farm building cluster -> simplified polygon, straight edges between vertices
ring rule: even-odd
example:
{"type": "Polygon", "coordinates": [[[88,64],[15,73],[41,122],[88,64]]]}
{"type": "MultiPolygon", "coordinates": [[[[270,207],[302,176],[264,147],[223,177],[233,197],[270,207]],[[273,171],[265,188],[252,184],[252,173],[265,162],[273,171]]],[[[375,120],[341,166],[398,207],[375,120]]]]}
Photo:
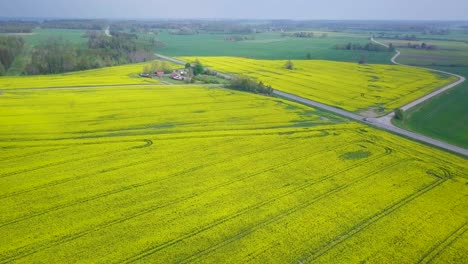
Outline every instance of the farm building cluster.
{"type": "Polygon", "coordinates": [[[140,77],[149,78],[153,78],[158,77],[156,78],[168,77],[174,80],[179,80],[181,81],[190,80],[190,75],[189,70],[185,69],[177,69],[175,70],[174,70],[170,73],[166,73],[163,71],[156,71],[152,73],[142,73],[141,72],[140,77]]]}

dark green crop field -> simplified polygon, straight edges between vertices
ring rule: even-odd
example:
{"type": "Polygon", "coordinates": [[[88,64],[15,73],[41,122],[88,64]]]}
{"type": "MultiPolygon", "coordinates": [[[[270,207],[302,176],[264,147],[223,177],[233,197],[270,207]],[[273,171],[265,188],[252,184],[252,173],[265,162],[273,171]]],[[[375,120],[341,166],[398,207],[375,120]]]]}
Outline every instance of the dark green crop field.
{"type": "Polygon", "coordinates": [[[335,49],[335,45],[345,45],[348,43],[365,44],[369,43],[369,35],[365,34],[341,33],[327,32],[327,37],[321,37],[322,32],[318,32],[314,31],[315,35],[313,38],[304,38],[284,37],[278,32],[251,34],[245,36],[254,38],[253,40],[233,41],[227,41],[225,38],[233,35],[216,34],[172,35],[163,30],[157,37],[158,40],[164,43],[165,47],[157,50],[159,53],[170,56],[235,56],[259,59],[306,59],[308,53],[310,53],[310,58],[318,60],[329,60],[353,62],[358,62],[363,55],[368,63],[377,63],[388,64],[393,53],[389,52],[381,52],[358,50],[339,50],[335,49]]]}
{"type": "MultiPolygon", "coordinates": [[[[468,147],[468,82],[466,82],[426,102],[411,109],[405,113],[405,119],[403,123],[395,121],[395,125],[432,137],[466,148],[468,147]]],[[[438,69],[455,73],[468,77],[468,67],[438,67],[438,69]]]]}

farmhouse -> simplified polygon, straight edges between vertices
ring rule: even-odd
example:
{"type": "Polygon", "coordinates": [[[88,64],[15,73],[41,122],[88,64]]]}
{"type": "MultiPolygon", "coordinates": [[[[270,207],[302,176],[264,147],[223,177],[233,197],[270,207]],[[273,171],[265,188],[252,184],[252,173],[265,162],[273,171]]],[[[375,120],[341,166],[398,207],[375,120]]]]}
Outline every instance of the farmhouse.
{"type": "Polygon", "coordinates": [[[164,71],[158,71],[154,73],[157,75],[155,76],[159,77],[163,77],[164,75],[164,71]]]}
{"type": "Polygon", "coordinates": [[[182,80],[185,78],[181,76],[180,73],[175,72],[171,74],[171,78],[175,80],[182,80]]]}

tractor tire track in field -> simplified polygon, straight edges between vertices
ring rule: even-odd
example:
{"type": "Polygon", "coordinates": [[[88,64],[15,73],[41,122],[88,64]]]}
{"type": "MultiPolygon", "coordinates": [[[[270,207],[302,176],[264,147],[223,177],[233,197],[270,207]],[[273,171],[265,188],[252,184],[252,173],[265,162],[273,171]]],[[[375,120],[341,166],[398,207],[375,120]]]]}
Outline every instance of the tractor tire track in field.
{"type": "MultiPolygon", "coordinates": [[[[203,256],[208,254],[254,232],[255,231],[268,225],[277,222],[283,218],[288,216],[309,206],[329,196],[345,189],[377,173],[382,171],[382,169],[386,169],[391,168],[400,164],[402,162],[397,162],[388,165],[382,168],[377,169],[365,174],[358,177],[350,182],[344,184],[328,191],[315,197],[311,197],[311,199],[304,203],[298,205],[294,207],[288,209],[272,217],[265,221],[251,226],[246,229],[240,233],[217,244],[201,251],[182,260],[178,263],[188,263],[198,259],[203,256]]],[[[312,185],[316,184],[334,177],[347,170],[342,170],[342,171],[335,173],[329,175],[316,181],[312,185]]],[[[271,203],[282,197],[290,194],[287,194],[272,200],[271,203]]],[[[310,187],[311,186],[303,186],[300,190],[310,187]]],[[[412,159],[408,159],[407,161],[412,161],[412,159]]],[[[262,207],[260,206],[256,207],[255,209],[262,207]]],[[[183,241],[181,239],[176,242],[183,241]]],[[[236,215],[234,218],[240,215],[236,215]]]]}
{"type": "MultiPolygon", "coordinates": [[[[0,195],[0,200],[3,199],[37,190],[62,184],[72,181],[94,176],[104,173],[115,171],[125,168],[143,164],[155,159],[147,159],[147,160],[130,163],[127,164],[101,170],[95,173],[86,174],[65,179],[58,180],[41,185],[28,189],[10,193],[2,195],[0,195]]],[[[269,148],[266,148],[262,150],[250,152],[242,155],[238,155],[237,157],[241,157],[274,149],[287,145],[287,142],[282,144],[276,144],[269,148]]],[[[147,143],[145,145],[133,147],[126,150],[127,151],[132,149],[139,148],[147,147],[153,145],[152,140],[147,140],[147,143]]],[[[321,137],[330,135],[325,130],[321,130],[319,135],[314,135],[310,137],[321,137]]],[[[310,131],[299,131],[299,133],[310,133],[310,131]]],[[[177,139],[186,139],[186,137],[178,137],[177,139]]],[[[173,137],[169,139],[174,139],[173,137]]],[[[277,132],[274,134],[278,134],[277,132]]],[[[2,226],[0,223],[0,227],[2,226]]]]}
{"type": "MultiPolygon", "coordinates": [[[[99,157],[104,156],[115,153],[115,151],[109,151],[107,152],[91,155],[81,158],[76,158],[68,159],[57,162],[53,162],[46,164],[34,167],[34,168],[25,169],[8,173],[0,175],[0,179],[3,178],[12,176],[20,174],[34,171],[51,167],[55,166],[62,165],[72,162],[88,160],[90,159],[99,157]]],[[[152,145],[152,141],[150,140],[138,140],[132,142],[140,142],[142,141],[146,143],[138,148],[147,147],[148,147],[152,145]]],[[[122,151],[126,151],[130,149],[126,149],[124,150],[119,150],[122,151]]],[[[102,143],[97,143],[100,144],[107,144],[104,142],[102,143]]],[[[135,147],[130,148],[131,149],[135,147]]]]}
{"type": "MultiPolygon", "coordinates": [[[[184,134],[189,134],[190,136],[171,137],[166,139],[176,139],[199,138],[216,138],[230,136],[234,137],[245,136],[253,136],[276,135],[281,134],[281,132],[275,131],[273,133],[274,128],[248,128],[234,129],[208,130],[198,130],[194,131],[186,130],[157,132],[144,130],[143,129],[137,130],[140,133],[128,133],[123,136],[137,136],[146,137],[153,136],[153,137],[184,134]],[[224,132],[224,134],[202,135],[206,132],[215,133],[224,132]],[[268,133],[262,132],[260,131],[268,131],[268,133]],[[193,135],[197,133],[201,135],[193,135]]],[[[53,140],[73,140],[96,139],[106,138],[111,137],[115,137],[117,134],[94,135],[77,137],[55,138],[53,140]]],[[[303,131],[294,130],[294,133],[302,133],[321,132],[323,133],[332,130],[347,130],[340,128],[328,128],[324,129],[315,129],[311,130],[303,131]]],[[[8,142],[24,142],[24,139],[9,139],[8,142]]],[[[33,139],[32,141],[50,141],[50,139],[33,139]]],[[[115,132],[123,132],[119,130],[114,131],[115,132]]],[[[272,124],[277,124],[279,123],[272,122],[272,124]]],[[[322,136],[328,135],[327,133],[322,136]]],[[[118,136],[122,136],[121,134],[118,136]]],[[[1,138],[0,142],[2,142],[1,138]]]]}
{"type": "Polygon", "coordinates": [[[327,244],[300,258],[297,262],[302,263],[306,262],[312,259],[314,260],[322,256],[335,247],[340,244],[344,242],[355,235],[359,233],[388,215],[403,207],[409,203],[422,195],[426,193],[445,182],[448,179],[443,179],[436,177],[436,180],[430,184],[427,185],[422,188],[390,206],[383,209],[377,213],[360,222],[349,230],[339,235],[333,239],[327,244]]]}
{"type": "MultiPolygon", "coordinates": [[[[253,173],[246,176],[242,177],[210,187],[200,192],[182,197],[162,205],[152,206],[136,213],[128,215],[122,218],[115,219],[80,232],[62,237],[44,244],[34,247],[25,246],[14,250],[19,252],[7,258],[0,259],[0,262],[9,262],[17,260],[49,248],[77,239],[86,235],[103,229],[107,227],[122,223],[132,219],[155,211],[162,208],[179,203],[219,188],[259,175],[263,173],[281,168],[302,160],[314,158],[312,156],[303,156],[276,166],[274,167],[270,167],[258,172],[253,173]]],[[[376,160],[393,152],[387,148],[385,148],[385,152],[370,159],[348,167],[330,176],[318,180],[314,183],[307,183],[307,185],[312,185],[318,182],[321,182],[351,168],[357,167],[370,161],[376,160]]],[[[319,154],[326,152],[333,151],[334,149],[324,150],[315,152],[314,154],[319,154]]],[[[355,144],[357,142],[350,142],[337,147],[343,147],[355,144]]],[[[291,191],[283,195],[282,196],[290,195],[291,191]]],[[[272,149],[276,147],[273,145],[272,149]]],[[[230,161],[231,159],[225,159],[230,161]]]]}
{"type": "MultiPolygon", "coordinates": [[[[14,219],[4,223],[0,224],[0,228],[18,222],[58,210],[73,206],[79,204],[99,199],[107,196],[141,187],[178,176],[182,175],[189,172],[195,171],[214,165],[223,163],[227,161],[231,161],[232,157],[223,160],[202,165],[201,165],[178,172],[162,178],[150,180],[136,184],[128,185],[121,188],[102,193],[70,202],[65,204],[59,205],[40,211],[14,219]]],[[[99,174],[111,171],[115,171],[120,169],[143,164],[154,161],[153,157],[149,159],[115,167],[111,169],[103,169],[99,174]]],[[[269,148],[247,152],[236,157],[242,157],[278,148],[288,144],[286,143],[280,145],[276,144],[269,148]]],[[[75,177],[52,183],[51,186],[57,185],[62,183],[71,181],[96,175],[97,174],[86,174],[86,175],[75,177]]],[[[47,187],[50,185],[45,185],[26,191],[28,192],[47,187]]],[[[10,195],[5,195],[0,198],[2,199],[7,197],[10,195]]]]}
{"type": "Polygon", "coordinates": [[[446,238],[435,245],[418,260],[417,263],[430,263],[440,255],[445,249],[451,245],[461,237],[465,234],[464,233],[468,230],[468,224],[466,221],[465,223],[455,230],[450,234],[446,238]]]}
{"type": "MultiPolygon", "coordinates": [[[[32,188],[27,189],[13,192],[0,195],[0,200],[11,197],[23,194],[42,189],[66,183],[72,181],[98,175],[100,174],[118,170],[130,166],[134,166],[145,162],[139,161],[140,162],[135,162],[124,165],[122,165],[111,168],[104,169],[94,173],[85,174],[78,176],[58,180],[47,183],[41,185],[35,186],[32,188]]],[[[137,149],[149,147],[153,144],[152,140],[143,140],[147,143],[144,145],[131,147],[123,150],[113,151],[112,154],[121,153],[125,153],[125,152],[133,149],[137,149]]],[[[150,161],[153,159],[149,159],[146,161],[150,161]]],[[[0,223],[0,227],[4,226],[0,223]]]]}
{"type": "MultiPolygon", "coordinates": [[[[223,162],[232,161],[234,157],[230,157],[219,161],[208,163],[183,170],[184,171],[177,172],[162,178],[150,180],[126,186],[113,190],[95,195],[87,197],[64,204],[55,206],[50,208],[17,218],[4,223],[0,224],[0,228],[11,224],[15,223],[58,210],[73,206],[79,204],[99,199],[111,195],[141,187],[176,177],[187,173],[192,172],[215,165],[225,163],[223,162]]],[[[284,143],[282,144],[275,144],[267,148],[247,152],[241,155],[237,155],[236,158],[244,157],[276,149],[288,145],[288,143],[284,143]]],[[[155,160],[151,158],[143,161],[140,161],[129,164],[123,165],[110,169],[105,169],[100,172],[103,173],[141,164],[143,164],[155,160]]],[[[94,174],[86,174],[83,178],[96,175],[94,174]]],[[[357,142],[355,142],[343,144],[342,146],[346,146],[357,142]]],[[[53,183],[52,186],[60,184],[63,182],[53,183]]],[[[69,179],[75,181],[76,177],[69,179]]],[[[49,186],[41,186],[41,188],[47,187],[49,186]]],[[[29,191],[33,191],[36,189],[28,190],[29,191]]]]}
{"type": "MultiPolygon", "coordinates": [[[[145,164],[149,162],[154,161],[153,157],[148,159],[142,160],[121,165],[113,167],[100,170],[95,173],[89,173],[69,178],[58,180],[44,184],[28,189],[10,193],[2,195],[0,195],[0,200],[3,199],[14,196],[42,189],[49,187],[55,186],[69,182],[86,178],[96,176],[101,174],[120,170],[121,169],[127,168],[139,165],[145,164]]],[[[148,143],[142,146],[133,147],[126,150],[137,148],[147,147],[147,145],[152,145],[152,141],[150,139],[148,143]]],[[[285,145],[275,145],[274,148],[285,145]]],[[[226,142],[231,142],[230,140],[226,142]]],[[[269,148],[265,150],[270,150],[269,148]]]]}
{"type": "MultiPolygon", "coordinates": [[[[23,154],[10,156],[1,158],[1,162],[6,161],[14,159],[23,158],[33,156],[40,154],[43,154],[59,150],[63,150],[68,148],[70,147],[65,147],[61,148],[53,148],[45,150],[36,151],[27,153],[28,154],[23,154]]],[[[8,149],[12,149],[10,148],[5,148],[8,149]]],[[[1,147],[0,149],[2,149],[1,147]]]]}
{"type": "MultiPolygon", "coordinates": [[[[129,263],[137,261],[143,258],[151,255],[159,251],[169,247],[212,228],[238,217],[248,212],[259,208],[272,203],[281,198],[288,196],[292,194],[303,190],[318,183],[320,183],[347,171],[358,167],[369,162],[380,159],[380,158],[390,154],[393,152],[386,148],[384,153],[375,156],[371,159],[356,163],[348,167],[342,169],[336,172],[326,175],[319,179],[296,186],[295,188],[286,192],[273,197],[257,204],[250,206],[239,211],[234,214],[227,216],[198,229],[183,236],[151,247],[131,257],[124,260],[125,263],[129,263]]],[[[371,173],[374,174],[378,170],[371,173]]]]}
{"type": "MultiPolygon", "coordinates": [[[[154,161],[154,159],[146,159],[117,166],[100,170],[94,173],[89,173],[74,177],[62,179],[51,182],[37,186],[35,186],[32,188],[14,192],[2,195],[0,195],[0,200],[3,199],[35,191],[54,186],[77,180],[100,175],[100,174],[117,171],[124,168],[127,168],[147,163],[147,162],[154,161]]],[[[4,226],[0,223],[0,227],[4,226]]]]}

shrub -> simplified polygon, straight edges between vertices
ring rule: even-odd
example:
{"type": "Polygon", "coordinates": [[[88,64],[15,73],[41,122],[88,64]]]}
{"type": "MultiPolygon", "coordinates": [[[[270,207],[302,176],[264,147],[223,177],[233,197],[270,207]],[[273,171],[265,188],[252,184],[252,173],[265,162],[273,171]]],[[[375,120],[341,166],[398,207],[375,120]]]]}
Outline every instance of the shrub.
{"type": "Polygon", "coordinates": [[[289,70],[294,70],[294,65],[292,61],[290,60],[288,60],[285,65],[285,68],[289,70]]]}
{"type": "Polygon", "coordinates": [[[261,82],[257,82],[249,77],[241,76],[231,80],[231,81],[226,87],[230,89],[245,91],[254,93],[259,94],[263,94],[270,95],[274,92],[271,86],[265,85],[261,82]]]}
{"type": "Polygon", "coordinates": [[[397,108],[396,110],[395,108],[395,118],[401,121],[405,120],[404,119],[404,112],[401,108],[397,108]]]}

